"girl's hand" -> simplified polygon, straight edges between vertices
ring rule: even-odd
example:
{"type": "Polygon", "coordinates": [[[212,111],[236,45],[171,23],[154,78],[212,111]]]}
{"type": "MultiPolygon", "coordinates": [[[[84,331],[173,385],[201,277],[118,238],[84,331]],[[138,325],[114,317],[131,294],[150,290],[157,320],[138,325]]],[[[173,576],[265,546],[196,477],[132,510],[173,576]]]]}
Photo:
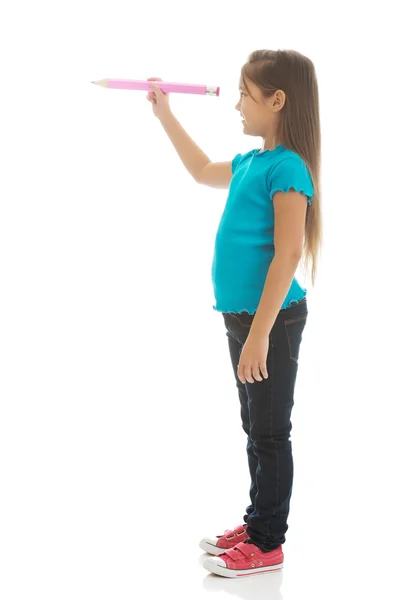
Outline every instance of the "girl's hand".
{"type": "Polygon", "coordinates": [[[238,378],[243,383],[247,382],[254,383],[253,377],[258,381],[263,381],[263,379],[260,375],[260,370],[266,380],[268,377],[266,366],[269,344],[269,336],[262,337],[253,335],[250,333],[243,347],[240,357],[240,361],[238,367],[238,378]]]}
{"type": "Polygon", "coordinates": [[[155,81],[162,81],[162,79],[153,77],[146,80],[152,82],[149,84],[154,91],[147,94],[147,98],[153,105],[153,113],[157,118],[162,119],[167,113],[171,111],[169,100],[169,93],[165,93],[159,88],[157,84],[153,83],[155,81]]]}

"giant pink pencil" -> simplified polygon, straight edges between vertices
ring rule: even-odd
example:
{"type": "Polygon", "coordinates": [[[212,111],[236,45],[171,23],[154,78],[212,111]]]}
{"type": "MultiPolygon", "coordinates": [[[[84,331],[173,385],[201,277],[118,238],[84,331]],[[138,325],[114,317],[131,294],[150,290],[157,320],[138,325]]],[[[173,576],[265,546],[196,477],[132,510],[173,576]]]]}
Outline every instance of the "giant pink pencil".
{"type": "MultiPolygon", "coordinates": [[[[182,93],[206,95],[215,96],[219,96],[220,87],[214,86],[209,86],[201,84],[192,84],[158,81],[151,81],[156,84],[164,93],[174,92],[172,93],[182,93]]],[[[149,85],[149,81],[145,80],[117,79],[108,78],[108,79],[93,81],[94,84],[109,88],[130,89],[135,90],[152,91],[149,85]]]]}

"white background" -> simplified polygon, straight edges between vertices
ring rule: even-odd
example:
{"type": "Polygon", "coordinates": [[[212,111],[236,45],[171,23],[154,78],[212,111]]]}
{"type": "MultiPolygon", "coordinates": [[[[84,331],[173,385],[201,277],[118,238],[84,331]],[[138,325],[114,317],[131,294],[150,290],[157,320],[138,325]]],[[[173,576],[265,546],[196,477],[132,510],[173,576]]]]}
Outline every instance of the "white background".
{"type": "Polygon", "coordinates": [[[208,2],[80,2],[7,3],[0,12],[1,85],[0,344],[0,595],[2,600],[63,599],[202,598],[219,591],[219,598],[269,599],[398,598],[397,568],[399,527],[398,442],[399,391],[397,385],[399,349],[398,278],[398,52],[393,3],[386,1],[371,9],[363,2],[208,2]],[[297,279],[307,290],[309,316],[303,336],[292,418],[292,442],[295,473],[283,572],[236,581],[212,575],[201,566],[205,557],[197,542],[207,534],[216,535],[239,524],[250,497],[245,434],[241,428],[239,404],[222,315],[215,312],[211,273],[214,239],[228,192],[198,185],[186,170],[146,98],[146,92],[103,89],[90,82],[108,77],[186,82],[221,86],[220,98],[171,93],[171,107],[182,125],[212,161],[223,161],[262,145],[262,139],[243,135],[237,104],[240,70],[251,51],[262,48],[299,50],[314,62],[319,83],[322,137],[322,175],[324,244],[314,289],[301,271],[297,279]]]}

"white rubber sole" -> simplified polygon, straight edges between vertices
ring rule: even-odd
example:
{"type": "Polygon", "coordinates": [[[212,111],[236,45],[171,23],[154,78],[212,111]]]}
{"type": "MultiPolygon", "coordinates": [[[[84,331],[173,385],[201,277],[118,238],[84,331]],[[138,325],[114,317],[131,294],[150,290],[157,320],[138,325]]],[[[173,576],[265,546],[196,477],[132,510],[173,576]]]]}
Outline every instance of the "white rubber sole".
{"type": "Polygon", "coordinates": [[[279,564],[269,566],[265,566],[261,567],[242,570],[230,569],[217,562],[220,561],[225,564],[222,559],[214,559],[210,558],[205,560],[203,564],[204,568],[213,573],[221,576],[230,577],[240,577],[256,575],[263,573],[269,573],[281,571],[283,568],[283,562],[279,564]]]}

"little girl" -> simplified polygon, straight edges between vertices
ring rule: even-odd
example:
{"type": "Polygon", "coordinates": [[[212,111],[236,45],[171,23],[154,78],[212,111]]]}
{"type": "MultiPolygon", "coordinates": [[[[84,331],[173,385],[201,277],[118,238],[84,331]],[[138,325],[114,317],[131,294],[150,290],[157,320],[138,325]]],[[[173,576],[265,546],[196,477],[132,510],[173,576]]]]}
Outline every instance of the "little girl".
{"type": "Polygon", "coordinates": [[[153,104],[153,112],[158,117],[184,165],[198,183],[230,190],[216,236],[212,275],[216,304],[213,308],[223,315],[231,360],[240,401],[242,426],[247,436],[247,452],[251,480],[249,505],[243,518],[244,523],[215,537],[202,538],[200,547],[213,556],[204,561],[204,567],[215,574],[230,577],[272,572],[282,569],[284,557],[282,549],[285,539],[293,479],[293,461],[290,437],[291,419],[301,340],[308,313],[306,290],[296,280],[295,273],[303,253],[303,236],[306,258],[312,260],[312,282],[314,286],[317,255],[321,242],[320,175],[320,130],[318,88],[314,65],[307,57],[295,51],[258,50],[251,53],[247,63],[242,67],[239,85],[240,98],[235,108],[240,111],[245,135],[263,137],[263,146],[235,156],[232,161],[213,163],[192,140],[174,116],[169,105],[169,96],[153,83],[149,84],[153,91],[146,96],[153,104]]]}

